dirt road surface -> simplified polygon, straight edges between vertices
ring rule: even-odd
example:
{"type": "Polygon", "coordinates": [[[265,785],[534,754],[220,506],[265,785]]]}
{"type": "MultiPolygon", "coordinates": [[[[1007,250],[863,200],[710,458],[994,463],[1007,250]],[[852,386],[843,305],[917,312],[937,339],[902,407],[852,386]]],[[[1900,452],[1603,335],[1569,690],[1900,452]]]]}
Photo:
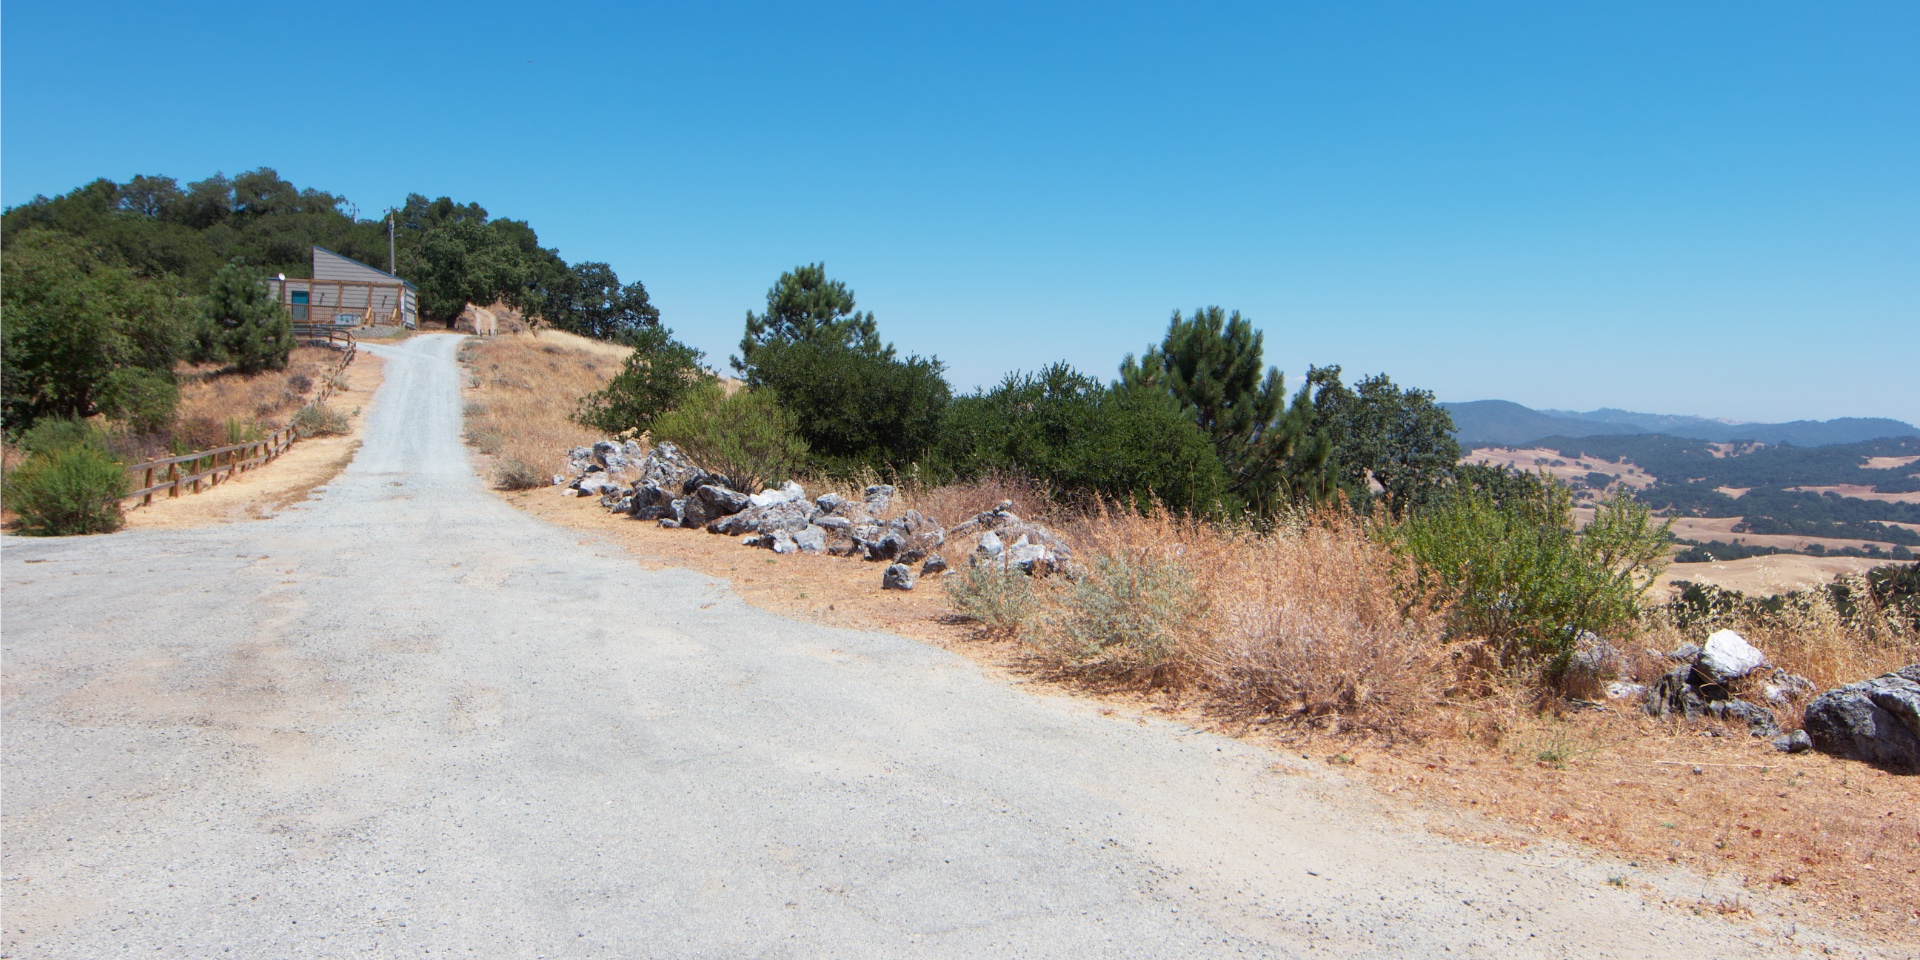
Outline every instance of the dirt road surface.
{"type": "Polygon", "coordinates": [[[1656,904],[1653,897],[1734,896],[1734,888],[1535,843],[1516,853],[1443,839],[1317,763],[989,679],[962,658],[894,636],[806,626],[742,604],[719,581],[683,570],[645,571],[611,547],[538,523],[482,490],[461,444],[454,336],[381,347],[387,375],[356,460],[310,501],[267,521],[88,538],[4,541],[4,954],[9,957],[1495,957],[1770,956],[1857,948],[1753,903],[1754,916],[1729,918],[1656,904]]]}

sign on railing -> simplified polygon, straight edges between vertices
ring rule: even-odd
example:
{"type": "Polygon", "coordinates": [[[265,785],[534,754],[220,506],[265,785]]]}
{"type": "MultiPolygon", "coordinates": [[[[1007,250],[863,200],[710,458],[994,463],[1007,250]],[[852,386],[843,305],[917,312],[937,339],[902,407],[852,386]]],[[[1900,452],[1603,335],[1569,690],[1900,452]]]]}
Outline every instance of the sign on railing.
{"type": "MultiPolygon", "coordinates": [[[[301,439],[296,428],[290,425],[260,439],[132,465],[127,469],[133,482],[140,485],[124,499],[139,499],[137,506],[150,506],[155,493],[166,491],[170,498],[177,498],[187,489],[196,494],[242,471],[271,462],[301,439]]],[[[324,404],[335,390],[335,382],[357,355],[357,342],[350,332],[324,325],[295,324],[296,339],[345,345],[341,359],[324,378],[312,405],[324,404]]]]}

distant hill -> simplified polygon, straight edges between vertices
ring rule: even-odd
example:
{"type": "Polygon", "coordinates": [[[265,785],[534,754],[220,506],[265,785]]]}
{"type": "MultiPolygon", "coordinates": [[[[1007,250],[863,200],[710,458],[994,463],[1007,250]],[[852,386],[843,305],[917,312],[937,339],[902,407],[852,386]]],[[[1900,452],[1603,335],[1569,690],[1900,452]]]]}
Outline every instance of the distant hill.
{"type": "Polygon", "coordinates": [[[1441,404],[1451,413],[1461,445],[1525,445],[1550,436],[1574,438],[1605,435],[1658,434],[1712,442],[1751,441],[1809,446],[1855,443],[1886,437],[1920,436],[1920,429],[1902,421],[1883,418],[1842,418],[1826,421],[1796,421],[1785,423],[1736,423],[1699,417],[1640,413],[1609,408],[1588,412],[1537,410],[1507,401],[1489,400],[1441,404]]]}

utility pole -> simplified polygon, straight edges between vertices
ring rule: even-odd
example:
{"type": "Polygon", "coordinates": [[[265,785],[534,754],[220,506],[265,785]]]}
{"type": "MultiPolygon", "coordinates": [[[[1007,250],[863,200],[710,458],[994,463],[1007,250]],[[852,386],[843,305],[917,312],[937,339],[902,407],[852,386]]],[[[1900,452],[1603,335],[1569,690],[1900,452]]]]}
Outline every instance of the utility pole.
{"type": "Polygon", "coordinates": [[[393,211],[390,209],[388,213],[389,241],[389,273],[396,275],[393,211]]]}

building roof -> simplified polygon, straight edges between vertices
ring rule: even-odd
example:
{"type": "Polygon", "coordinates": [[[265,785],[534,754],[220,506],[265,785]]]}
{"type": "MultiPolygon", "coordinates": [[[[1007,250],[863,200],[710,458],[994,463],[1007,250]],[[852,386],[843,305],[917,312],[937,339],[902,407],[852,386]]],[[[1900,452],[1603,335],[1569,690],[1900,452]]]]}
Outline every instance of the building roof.
{"type": "Polygon", "coordinates": [[[410,289],[418,290],[415,285],[394,274],[350,258],[331,250],[314,245],[313,250],[323,252],[397,281],[410,289]]]}

